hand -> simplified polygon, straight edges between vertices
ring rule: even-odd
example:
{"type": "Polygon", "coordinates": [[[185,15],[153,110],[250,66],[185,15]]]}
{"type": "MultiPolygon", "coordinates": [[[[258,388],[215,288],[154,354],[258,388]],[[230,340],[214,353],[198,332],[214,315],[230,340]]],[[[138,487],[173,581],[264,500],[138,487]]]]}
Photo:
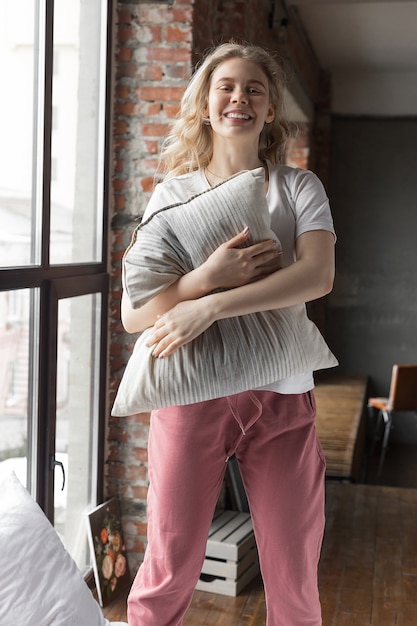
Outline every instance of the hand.
{"type": "Polygon", "coordinates": [[[152,355],[161,358],[167,357],[180,347],[188,343],[205,331],[214,321],[210,315],[209,308],[205,302],[205,298],[202,299],[185,301],[179,303],[166,313],[157,318],[147,342],[148,347],[153,347],[152,355]]]}
{"type": "Polygon", "coordinates": [[[232,288],[241,286],[258,280],[280,269],[282,252],[279,244],[272,240],[268,240],[254,244],[245,248],[238,248],[250,237],[250,231],[246,229],[217,248],[203,265],[208,280],[214,289],[223,288],[232,288]]]}

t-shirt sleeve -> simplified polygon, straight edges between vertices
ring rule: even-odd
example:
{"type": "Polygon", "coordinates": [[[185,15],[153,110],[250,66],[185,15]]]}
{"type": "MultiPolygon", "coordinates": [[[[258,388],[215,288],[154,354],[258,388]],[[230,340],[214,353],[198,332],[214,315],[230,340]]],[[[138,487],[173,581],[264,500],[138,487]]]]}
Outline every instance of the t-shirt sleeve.
{"type": "Polygon", "coordinates": [[[322,183],[316,174],[308,170],[297,170],[290,188],[293,204],[296,214],[296,231],[295,236],[297,237],[306,232],[314,230],[326,230],[332,232],[336,239],[335,231],[328,198],[326,192],[322,183]]]}
{"type": "Polygon", "coordinates": [[[146,220],[155,212],[165,207],[178,203],[182,203],[186,201],[194,195],[199,193],[205,189],[204,184],[204,178],[199,175],[199,171],[192,174],[178,177],[174,177],[157,184],[143,214],[142,221],[146,220]]]}
{"type": "Polygon", "coordinates": [[[146,221],[151,215],[160,209],[173,203],[177,200],[173,197],[172,192],[169,186],[160,183],[156,185],[151,197],[146,207],[142,217],[142,221],[146,221]]]}

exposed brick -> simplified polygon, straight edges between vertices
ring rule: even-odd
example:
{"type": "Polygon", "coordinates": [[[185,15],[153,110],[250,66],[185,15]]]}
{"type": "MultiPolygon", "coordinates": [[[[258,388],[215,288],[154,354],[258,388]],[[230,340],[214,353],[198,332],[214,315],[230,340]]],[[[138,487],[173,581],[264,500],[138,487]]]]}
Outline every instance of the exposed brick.
{"type": "Polygon", "coordinates": [[[172,26],[168,25],[166,28],[165,34],[167,42],[187,42],[191,41],[191,28],[188,27],[186,28],[179,26],[172,26]]]}
{"type": "Polygon", "coordinates": [[[160,101],[165,102],[170,101],[179,102],[184,92],[184,87],[156,86],[140,86],[136,91],[137,98],[140,100],[151,101],[160,101]]]}
{"type": "Polygon", "coordinates": [[[147,450],[142,448],[135,448],[133,452],[134,454],[134,458],[138,461],[143,462],[147,462],[148,458],[147,454],[147,450]]]}
{"type": "MultiPolygon", "coordinates": [[[[120,231],[113,231],[113,246],[115,246],[119,245],[123,243],[122,239],[122,235],[120,231]]],[[[124,196],[119,196],[117,197],[121,198],[124,196]]]]}
{"type": "MultiPolygon", "coordinates": [[[[139,69],[137,63],[124,63],[118,65],[116,69],[116,80],[122,80],[128,78],[137,78],[139,69]]],[[[132,59],[133,57],[133,50],[132,52],[132,59]]]]}
{"type": "Polygon", "coordinates": [[[126,477],[126,469],[124,465],[120,464],[110,463],[112,462],[107,461],[108,475],[113,477],[116,478],[121,479],[126,477]]]}
{"type": "Polygon", "coordinates": [[[134,425],[132,432],[134,432],[136,437],[140,439],[140,436],[147,436],[148,431],[143,428],[144,425],[150,425],[150,413],[139,413],[141,414],[136,414],[130,418],[126,418],[129,420],[131,419],[134,425]]]}
{"type": "Polygon", "coordinates": [[[187,66],[179,64],[168,64],[168,63],[164,65],[164,77],[171,79],[184,81],[185,79],[189,78],[188,74],[188,70],[187,66]]]}
{"type": "Polygon", "coordinates": [[[122,172],[123,170],[124,165],[124,161],[121,159],[116,159],[114,163],[114,171],[118,173],[122,172]]]}
{"type": "MultiPolygon", "coordinates": [[[[114,121],[113,127],[113,131],[115,136],[125,135],[128,131],[128,126],[126,121],[121,119],[118,119],[114,121]]],[[[120,149],[122,140],[121,140],[119,136],[117,147],[117,149],[120,149]]]]}
{"type": "Polygon", "coordinates": [[[125,99],[129,98],[130,94],[130,88],[127,86],[122,84],[118,84],[116,87],[115,94],[116,98],[125,99]]]}
{"type": "MultiPolygon", "coordinates": [[[[133,491],[133,497],[139,500],[142,499],[142,500],[146,500],[148,490],[147,487],[143,486],[134,486],[132,487],[133,491]]],[[[146,532],[146,525],[143,525],[143,534],[147,533],[146,532]]]]}
{"type": "Polygon", "coordinates": [[[147,140],[145,141],[146,151],[150,154],[155,154],[159,152],[159,142],[155,140],[147,140]]]}
{"type": "Polygon", "coordinates": [[[164,136],[168,128],[168,124],[149,123],[147,124],[142,124],[141,129],[143,136],[155,136],[157,137],[164,136]]]}
{"type": "MultiPolygon", "coordinates": [[[[174,7],[167,7],[145,6],[141,11],[140,18],[143,23],[162,23],[166,24],[174,22],[181,22],[191,24],[192,22],[193,12],[192,7],[178,7],[178,2],[176,1],[174,7]]],[[[187,2],[186,4],[192,4],[192,2],[187,2]]]]}
{"type": "Polygon", "coordinates": [[[115,115],[128,116],[132,116],[138,114],[138,108],[136,103],[132,102],[116,102],[114,107],[114,111],[115,115]]]}
{"type": "Polygon", "coordinates": [[[111,355],[110,358],[112,369],[113,372],[118,371],[123,371],[126,364],[126,363],[125,359],[123,357],[115,358],[111,355]]]}
{"type": "Polygon", "coordinates": [[[116,190],[122,190],[122,191],[129,188],[133,183],[133,181],[119,178],[113,178],[113,189],[116,190]]]}
{"type": "Polygon", "coordinates": [[[115,210],[120,211],[124,210],[126,205],[126,198],[124,194],[118,194],[114,196],[114,206],[115,210]]]}
{"type": "MultiPolygon", "coordinates": [[[[124,476],[127,480],[132,481],[139,481],[143,483],[143,484],[147,482],[147,467],[143,465],[144,466],[140,466],[133,464],[131,465],[125,466],[125,471],[124,476]]],[[[128,460],[132,463],[133,459],[131,456],[128,460]]]]}
{"type": "Polygon", "coordinates": [[[107,452],[107,460],[110,462],[119,461],[119,453],[118,449],[113,442],[113,445],[109,446],[107,452]]]}
{"type": "Polygon", "coordinates": [[[149,158],[144,158],[137,162],[137,168],[139,173],[152,175],[151,176],[153,177],[157,168],[158,163],[158,159],[154,158],[151,158],[147,157],[149,158]]]}
{"type": "Polygon", "coordinates": [[[135,76],[138,80],[143,81],[158,81],[162,80],[164,72],[163,67],[159,64],[154,63],[150,65],[144,65],[144,64],[136,66],[135,76]]]}
{"type": "Polygon", "coordinates": [[[125,46],[120,46],[117,52],[116,56],[116,60],[120,62],[127,62],[131,61],[132,57],[132,49],[125,46]]]}
{"type": "Polygon", "coordinates": [[[116,21],[119,24],[125,23],[126,24],[131,24],[132,19],[132,15],[130,11],[126,9],[120,8],[119,8],[117,12],[116,21]]]}
{"type": "Polygon", "coordinates": [[[129,25],[119,24],[117,31],[118,42],[120,43],[124,43],[132,39],[132,38],[134,34],[134,29],[129,25]]]}
{"type": "Polygon", "coordinates": [[[152,177],[146,177],[141,179],[140,183],[143,190],[143,191],[148,192],[152,191],[154,187],[154,178],[152,177]]]}
{"type": "Polygon", "coordinates": [[[146,25],[138,28],[136,34],[137,38],[143,43],[149,44],[162,43],[162,25],[146,25]]]}
{"type": "Polygon", "coordinates": [[[190,49],[187,47],[172,46],[170,47],[161,47],[149,48],[146,53],[146,57],[148,61],[173,62],[189,62],[191,55],[190,49]]]}
{"type": "Polygon", "coordinates": [[[114,272],[117,276],[118,275],[119,269],[119,264],[122,258],[123,253],[124,252],[119,249],[114,249],[112,255],[112,259],[113,263],[117,263],[118,265],[117,270],[114,270],[114,272]]]}
{"type": "Polygon", "coordinates": [[[174,119],[178,114],[180,109],[180,105],[171,104],[167,103],[164,103],[163,108],[164,113],[166,114],[167,118],[172,119],[174,119]]]}
{"type": "MultiPolygon", "coordinates": [[[[132,537],[126,534],[125,539],[127,549],[127,553],[130,555],[136,553],[140,551],[144,552],[145,543],[143,535],[141,539],[137,534],[132,537]]],[[[129,556],[129,565],[131,561],[131,559],[129,556]]]]}

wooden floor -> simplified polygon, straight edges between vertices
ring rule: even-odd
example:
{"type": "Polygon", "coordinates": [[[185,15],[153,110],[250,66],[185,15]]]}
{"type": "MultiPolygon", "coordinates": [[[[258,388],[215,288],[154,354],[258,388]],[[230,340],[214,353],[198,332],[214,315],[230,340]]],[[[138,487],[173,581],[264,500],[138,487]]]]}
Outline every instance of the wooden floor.
{"type": "Polygon", "coordinates": [[[328,486],[326,531],[319,571],[319,576],[324,626],[416,626],[417,620],[417,490],[404,488],[349,484],[333,484],[328,486]]]}
{"type": "MultiPolygon", "coordinates": [[[[412,488],[398,486],[390,487],[372,484],[347,484],[331,481],[327,482],[326,529],[319,572],[320,590],[323,613],[323,626],[417,626],[417,472],[413,469],[414,482],[408,477],[412,488]]],[[[265,626],[265,604],[261,581],[258,577],[236,598],[196,591],[190,608],[184,620],[184,626],[265,626]]],[[[126,620],[125,598],[103,611],[109,620],[126,620]]],[[[387,457],[387,474],[396,454],[390,451],[387,457]]]]}

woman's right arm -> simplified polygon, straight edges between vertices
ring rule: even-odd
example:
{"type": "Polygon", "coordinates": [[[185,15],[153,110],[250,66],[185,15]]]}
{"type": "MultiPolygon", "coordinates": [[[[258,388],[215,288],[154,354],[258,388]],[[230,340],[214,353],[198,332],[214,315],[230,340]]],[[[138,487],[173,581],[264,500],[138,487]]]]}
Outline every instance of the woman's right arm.
{"type": "Polygon", "coordinates": [[[122,323],[126,331],[130,333],[140,332],[153,325],[159,317],[181,302],[200,298],[217,289],[227,289],[241,286],[260,279],[280,269],[280,250],[273,241],[269,240],[255,244],[246,248],[238,248],[251,236],[248,230],[240,233],[227,242],[223,244],[199,267],[184,275],[140,308],[134,309],[131,304],[127,293],[123,290],[121,306],[121,315],[122,323]]]}
{"type": "Polygon", "coordinates": [[[127,293],[124,290],[122,294],[121,311],[121,317],[123,325],[126,331],[132,333],[140,332],[154,324],[157,318],[169,310],[181,301],[198,298],[209,293],[210,289],[207,289],[202,279],[200,267],[183,276],[145,304],[136,309],[133,308],[127,293]]]}

